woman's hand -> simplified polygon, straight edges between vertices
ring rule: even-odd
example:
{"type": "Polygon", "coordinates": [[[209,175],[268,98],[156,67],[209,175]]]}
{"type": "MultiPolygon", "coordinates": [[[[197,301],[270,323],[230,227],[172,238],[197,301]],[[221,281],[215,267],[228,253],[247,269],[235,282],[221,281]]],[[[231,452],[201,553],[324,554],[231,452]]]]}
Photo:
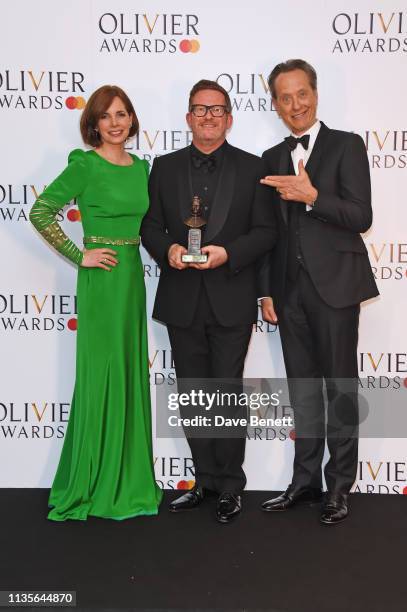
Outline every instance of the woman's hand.
{"type": "Polygon", "coordinates": [[[103,269],[107,271],[111,271],[111,267],[115,267],[118,263],[118,260],[115,258],[116,252],[111,249],[107,248],[96,248],[98,249],[83,250],[84,256],[81,265],[82,267],[93,268],[97,267],[103,269]]]}

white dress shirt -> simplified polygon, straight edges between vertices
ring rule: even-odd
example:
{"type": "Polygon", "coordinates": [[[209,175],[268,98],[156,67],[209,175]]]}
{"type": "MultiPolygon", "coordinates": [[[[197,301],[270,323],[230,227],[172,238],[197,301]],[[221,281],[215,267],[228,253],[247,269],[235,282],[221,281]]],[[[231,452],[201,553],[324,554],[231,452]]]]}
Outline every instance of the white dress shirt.
{"type": "MultiPolygon", "coordinates": [[[[317,120],[309,130],[300,135],[301,136],[308,135],[310,136],[308,149],[306,151],[300,143],[299,143],[295,149],[291,151],[291,155],[295,173],[297,176],[299,173],[298,168],[298,164],[301,158],[302,159],[305,167],[308,160],[310,156],[318,134],[321,126],[320,120],[317,120]]],[[[306,211],[312,210],[312,206],[306,205],[306,211]]],[[[298,134],[290,133],[294,138],[298,138],[299,136],[298,134]]]]}

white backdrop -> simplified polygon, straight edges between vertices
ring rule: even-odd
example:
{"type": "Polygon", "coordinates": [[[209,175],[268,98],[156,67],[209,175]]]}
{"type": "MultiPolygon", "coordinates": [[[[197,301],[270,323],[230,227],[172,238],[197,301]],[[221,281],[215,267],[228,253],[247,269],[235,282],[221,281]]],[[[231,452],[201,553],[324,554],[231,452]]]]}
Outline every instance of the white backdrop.
{"type": "MultiPolygon", "coordinates": [[[[65,166],[70,149],[82,146],[78,127],[81,108],[93,90],[105,83],[119,84],[132,98],[141,123],[140,137],[132,142],[133,152],[148,159],[185,146],[191,141],[185,121],[189,89],[199,78],[217,79],[230,93],[234,107],[234,124],[228,138],[232,144],[258,154],[287,135],[272,107],[266,84],[269,72],[276,63],[292,57],[303,57],[317,69],[319,81],[319,117],[330,127],[358,132],[365,139],[371,166],[373,193],[374,225],[364,237],[382,296],[362,307],[359,348],[361,376],[376,375],[406,377],[406,301],[407,241],[404,219],[407,128],[405,123],[407,27],[407,2],[336,0],[305,3],[300,0],[244,2],[187,1],[73,0],[67,2],[16,0],[0,7],[0,112],[2,137],[0,187],[0,332],[1,344],[0,429],[0,487],[48,487],[52,482],[68,417],[74,378],[75,336],[75,268],[49,249],[28,224],[28,212],[37,195],[65,166]]],[[[405,439],[361,440],[359,473],[354,489],[362,492],[403,493],[407,482],[405,439]]],[[[282,489],[290,482],[293,445],[291,439],[266,439],[266,431],[262,440],[248,440],[245,465],[250,489],[282,489]]],[[[252,338],[245,373],[248,377],[285,376],[277,330],[260,322],[252,338]]],[[[185,440],[154,440],[157,479],[164,487],[181,488],[194,478],[185,440]]],[[[155,414],[154,389],[166,376],[174,376],[166,329],[151,321],[149,331],[153,410],[155,414]]],[[[81,245],[81,228],[74,203],[61,218],[64,230],[81,245]]],[[[150,315],[158,278],[156,264],[143,252],[150,315]]]]}

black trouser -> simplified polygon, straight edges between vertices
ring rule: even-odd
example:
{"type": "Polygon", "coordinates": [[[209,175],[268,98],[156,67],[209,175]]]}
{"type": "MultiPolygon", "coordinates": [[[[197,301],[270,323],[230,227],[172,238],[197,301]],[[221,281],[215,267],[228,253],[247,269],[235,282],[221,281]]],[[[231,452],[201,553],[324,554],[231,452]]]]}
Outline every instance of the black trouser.
{"type": "Polygon", "coordinates": [[[300,266],[295,282],[288,281],[284,303],[279,305],[277,311],[284,358],[289,384],[291,403],[294,409],[296,437],[295,442],[295,454],[292,485],[295,491],[308,487],[321,488],[322,482],[321,466],[325,447],[325,410],[323,392],[323,379],[325,379],[328,402],[327,421],[327,442],[330,454],[330,458],[324,469],[328,492],[348,493],[356,477],[358,453],[358,410],[357,399],[358,381],[357,348],[360,305],[336,309],[326,304],[319,295],[306,271],[300,266]]]}
{"type": "MultiPolygon", "coordinates": [[[[241,386],[245,359],[252,331],[252,324],[230,327],[225,327],[218,324],[212,310],[203,282],[197,309],[191,326],[184,328],[167,325],[174,360],[177,379],[181,383],[181,379],[231,379],[241,386]]],[[[203,487],[219,493],[225,492],[240,493],[246,485],[246,479],[242,466],[245,450],[245,439],[244,432],[238,437],[233,437],[233,432],[228,438],[202,437],[189,437],[188,441],[195,467],[195,477],[197,486],[203,487]]],[[[229,389],[229,382],[225,384],[229,389]]]]}

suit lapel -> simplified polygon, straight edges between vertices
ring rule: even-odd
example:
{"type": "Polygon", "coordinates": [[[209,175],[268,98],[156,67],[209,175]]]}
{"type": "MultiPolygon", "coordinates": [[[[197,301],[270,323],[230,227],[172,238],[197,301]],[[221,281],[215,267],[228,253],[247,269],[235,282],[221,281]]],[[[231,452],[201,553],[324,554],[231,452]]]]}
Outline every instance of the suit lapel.
{"type": "MultiPolygon", "coordinates": [[[[329,129],[322,121],[321,126],[316,139],[310,156],[305,166],[307,172],[311,181],[312,182],[318,169],[323,153],[329,129]]],[[[290,150],[285,145],[280,156],[279,165],[279,175],[284,175],[295,174],[290,150]]],[[[280,198],[279,197],[280,206],[283,218],[286,224],[288,223],[288,203],[280,198]]]]}
{"type": "Polygon", "coordinates": [[[305,166],[308,175],[312,183],[320,163],[322,157],[325,144],[328,133],[328,129],[325,124],[321,122],[321,126],[316,139],[310,156],[305,166]]]}
{"type": "Polygon", "coordinates": [[[209,243],[219,232],[223,226],[226,220],[231,204],[235,185],[236,173],[236,165],[233,153],[233,147],[227,145],[225,151],[220,175],[218,180],[216,192],[212,203],[209,217],[204,236],[205,243],[209,243]]]}
{"type": "Polygon", "coordinates": [[[177,174],[178,200],[179,207],[181,218],[183,222],[191,215],[191,209],[193,193],[192,190],[192,181],[190,163],[190,147],[187,147],[180,151],[180,168],[177,174]]]}

